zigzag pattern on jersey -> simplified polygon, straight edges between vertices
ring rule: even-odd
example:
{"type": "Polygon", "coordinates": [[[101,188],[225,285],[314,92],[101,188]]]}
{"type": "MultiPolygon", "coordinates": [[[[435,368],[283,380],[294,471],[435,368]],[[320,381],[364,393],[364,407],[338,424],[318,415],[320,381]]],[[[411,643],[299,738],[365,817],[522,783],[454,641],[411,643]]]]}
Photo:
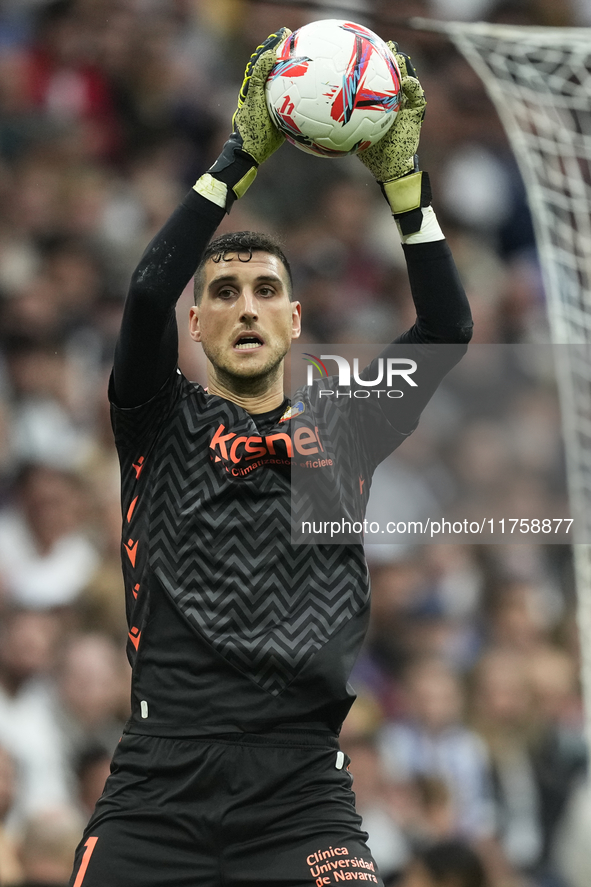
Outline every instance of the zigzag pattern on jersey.
{"type": "Polygon", "coordinates": [[[149,514],[149,492],[152,461],[151,456],[159,426],[178,400],[181,389],[181,376],[175,372],[149,402],[133,409],[120,409],[113,404],[112,378],[109,385],[112,421],[121,467],[122,537],[121,546],[122,567],[125,589],[125,601],[128,630],[127,656],[131,666],[135,663],[148,610],[147,590],[144,586],[144,574],[148,559],[147,530],[149,514]]]}
{"type": "Polygon", "coordinates": [[[368,594],[367,572],[362,549],[357,546],[292,546],[290,539],[290,480],[274,470],[262,469],[245,478],[236,479],[226,472],[222,462],[213,462],[209,442],[220,423],[238,434],[257,434],[255,423],[241,408],[219,398],[207,398],[201,390],[187,383],[184,399],[160,436],[154,461],[158,466],[151,478],[153,486],[150,514],[150,566],[187,619],[225,659],[269,693],[278,695],[312,656],[366,603],[368,594]]]}
{"type": "MultiPolygon", "coordinates": [[[[299,560],[268,581],[241,594],[218,592],[201,593],[187,592],[177,597],[177,603],[190,621],[219,653],[235,667],[272,695],[280,694],[306,663],[363,604],[360,583],[355,583],[336,546],[331,546],[328,551],[316,548],[313,559],[302,549],[299,560]],[[305,584],[299,588],[294,582],[294,576],[305,584]],[[315,573],[314,582],[309,581],[311,567],[315,573]]],[[[202,582],[210,588],[215,581],[215,571],[208,571],[202,582]]],[[[238,548],[231,554],[228,547],[229,570],[238,548]]]]}
{"type": "MultiPolygon", "coordinates": [[[[322,536],[302,532],[302,524],[306,521],[316,525],[344,520],[351,523],[363,520],[375,463],[369,447],[365,445],[364,440],[384,433],[384,419],[377,403],[364,404],[364,423],[363,434],[353,428],[357,420],[353,408],[359,404],[347,398],[331,401],[319,399],[317,392],[312,391],[312,403],[306,391],[297,395],[307,399],[308,416],[312,416],[325,451],[322,455],[332,460],[331,467],[308,467],[306,460],[294,459],[291,476],[292,542],[331,542],[330,532],[322,536]]],[[[362,534],[351,533],[348,542],[362,543],[362,534]]],[[[336,379],[323,380],[324,387],[336,387],[336,379]]],[[[334,543],[343,543],[341,535],[334,539],[334,543]]]]}
{"type": "Polygon", "coordinates": [[[127,653],[130,664],[134,665],[148,611],[148,603],[146,590],[144,586],[144,574],[147,563],[148,547],[146,543],[146,529],[148,517],[149,494],[146,488],[150,462],[150,453],[146,450],[147,456],[141,455],[121,460],[122,472],[122,541],[121,545],[122,567],[125,589],[126,616],[129,630],[128,634],[127,653]]]}

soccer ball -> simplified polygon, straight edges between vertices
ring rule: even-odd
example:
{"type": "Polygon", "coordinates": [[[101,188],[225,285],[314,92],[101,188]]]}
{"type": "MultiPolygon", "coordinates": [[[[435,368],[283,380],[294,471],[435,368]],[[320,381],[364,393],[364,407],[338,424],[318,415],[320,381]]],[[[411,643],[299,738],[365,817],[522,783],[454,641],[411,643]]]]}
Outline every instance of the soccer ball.
{"type": "Polygon", "coordinates": [[[304,26],[292,33],[277,49],[278,60],[270,72],[265,88],[267,106],[272,120],[290,142],[305,152],[326,157],[338,157],[364,150],[382,138],[393,123],[401,103],[400,73],[394,56],[384,41],[369,29],[346,20],[321,20],[304,26]]]}

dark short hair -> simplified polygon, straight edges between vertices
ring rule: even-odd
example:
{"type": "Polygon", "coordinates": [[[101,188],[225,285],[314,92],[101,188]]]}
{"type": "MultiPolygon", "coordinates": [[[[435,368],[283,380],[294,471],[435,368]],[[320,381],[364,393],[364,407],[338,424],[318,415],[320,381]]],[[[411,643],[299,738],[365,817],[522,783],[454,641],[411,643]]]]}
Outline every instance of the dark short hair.
{"type": "Polygon", "coordinates": [[[211,259],[218,261],[222,260],[226,253],[243,253],[246,257],[242,260],[248,262],[252,257],[252,253],[256,251],[265,252],[278,258],[282,263],[287,273],[288,283],[288,292],[291,297],[293,286],[291,268],[278,239],[272,236],[258,232],[246,231],[240,231],[223,234],[211,240],[206,248],[194,277],[194,298],[195,304],[199,304],[202,294],[205,280],[204,267],[207,261],[211,259]]]}
{"type": "Polygon", "coordinates": [[[484,866],[477,852],[465,842],[459,839],[450,839],[422,849],[416,852],[416,858],[425,866],[436,883],[443,884],[450,878],[454,878],[454,882],[460,887],[486,887],[487,878],[484,866]]]}

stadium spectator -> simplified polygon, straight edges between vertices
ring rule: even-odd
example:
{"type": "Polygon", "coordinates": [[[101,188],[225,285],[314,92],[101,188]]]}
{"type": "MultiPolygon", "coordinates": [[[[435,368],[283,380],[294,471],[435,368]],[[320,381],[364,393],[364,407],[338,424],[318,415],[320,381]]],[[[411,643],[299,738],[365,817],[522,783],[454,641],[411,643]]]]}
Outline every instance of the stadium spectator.
{"type": "Polygon", "coordinates": [[[74,808],[64,806],[53,808],[30,817],[25,824],[21,844],[21,854],[24,878],[21,883],[22,887],[66,887],[69,879],[72,859],[82,823],[80,815],[74,808]]]}
{"type": "Polygon", "coordinates": [[[52,712],[61,738],[64,759],[69,763],[69,782],[72,797],[75,793],[75,768],[81,756],[91,747],[99,746],[108,749],[112,754],[120,738],[127,713],[125,709],[129,690],[124,671],[127,667],[114,641],[103,635],[95,633],[70,637],[61,651],[58,661],[55,686],[57,692],[53,700],[52,712]]]}
{"type": "Polygon", "coordinates": [[[532,692],[538,727],[531,746],[531,758],[539,797],[543,847],[540,863],[542,867],[550,866],[551,872],[556,873],[554,854],[557,832],[563,828],[570,798],[578,793],[587,769],[588,754],[584,738],[583,715],[578,687],[577,664],[567,652],[557,647],[550,647],[528,658],[526,667],[532,692]]]}
{"type": "Polygon", "coordinates": [[[411,662],[406,671],[404,684],[407,717],[403,720],[387,724],[382,731],[380,746],[386,771],[395,779],[409,779],[417,775],[440,776],[448,784],[456,812],[455,828],[458,834],[481,838],[490,837],[494,827],[491,789],[488,778],[488,757],[481,739],[462,724],[463,693],[459,679],[450,666],[440,659],[428,658],[411,662]]]}
{"type": "Polygon", "coordinates": [[[10,610],[3,612],[0,622],[0,743],[12,757],[17,767],[17,792],[11,816],[15,822],[22,822],[24,816],[68,800],[69,794],[66,779],[66,769],[61,740],[52,715],[50,671],[53,665],[56,647],[63,627],[58,616],[48,612],[10,610]]]}
{"type": "Polygon", "coordinates": [[[549,648],[548,635],[553,626],[557,623],[563,603],[552,587],[546,583],[518,578],[500,583],[495,592],[490,604],[490,633],[493,644],[504,649],[520,653],[528,657],[542,657],[549,648]]]}
{"type": "Polygon", "coordinates": [[[46,466],[30,464],[22,469],[17,482],[18,504],[0,513],[0,567],[6,584],[9,600],[21,606],[43,609],[71,605],[98,565],[98,552],[82,531],[87,506],[82,485],[73,473],[46,466]]]}
{"type": "MultiPolygon", "coordinates": [[[[27,462],[40,462],[63,470],[80,466],[89,453],[92,441],[87,429],[81,427],[75,414],[75,400],[80,401],[84,386],[75,377],[75,368],[61,335],[56,340],[49,337],[39,341],[28,336],[12,335],[5,342],[6,365],[11,397],[10,417],[11,421],[10,445],[13,469],[27,462]]],[[[27,314],[36,314],[38,301],[47,296],[47,290],[36,283],[31,290],[32,302],[27,304],[27,298],[22,296],[10,303],[12,308],[18,307],[27,314]]],[[[15,318],[14,312],[10,320],[6,319],[5,331],[15,318]]],[[[25,318],[23,327],[30,326],[30,318],[25,318]]],[[[56,319],[55,329],[61,326],[56,319]]],[[[48,329],[52,322],[47,318],[48,329]]]]}
{"type": "Polygon", "coordinates": [[[369,846],[383,879],[401,870],[409,857],[410,845],[405,832],[406,821],[399,815],[396,803],[401,790],[389,779],[384,777],[382,763],[376,740],[370,735],[350,735],[345,727],[345,734],[342,740],[342,746],[353,762],[351,769],[357,809],[363,819],[364,827],[370,836],[369,846]]]}
{"type": "Polygon", "coordinates": [[[32,42],[25,52],[23,77],[26,85],[26,99],[32,109],[36,110],[44,120],[47,130],[63,128],[76,145],[76,149],[85,157],[101,159],[114,158],[120,145],[121,137],[111,86],[97,64],[95,41],[88,21],[82,14],[82,5],[72,0],[52,0],[40,8],[35,18],[35,34],[32,42]]]}
{"type": "Polygon", "coordinates": [[[102,793],[105,782],[109,774],[112,755],[112,751],[101,744],[90,744],[82,750],[75,761],[75,769],[77,781],[76,799],[82,815],[85,821],[90,817],[98,799],[102,793]]]}
{"type": "Polygon", "coordinates": [[[407,831],[415,847],[455,837],[457,833],[457,819],[458,815],[457,806],[454,801],[448,780],[440,776],[417,774],[411,782],[413,796],[415,800],[414,815],[408,818],[407,825],[407,831]]]}
{"type": "Polygon", "coordinates": [[[477,853],[467,844],[457,840],[452,840],[435,844],[417,852],[405,872],[399,887],[487,887],[487,879],[484,865],[477,853]]]}
{"type": "Polygon", "coordinates": [[[496,828],[507,859],[518,871],[533,872],[542,856],[544,847],[540,799],[530,748],[537,726],[534,716],[533,701],[527,672],[525,656],[511,650],[491,649],[482,656],[476,666],[472,697],[474,724],[485,741],[491,758],[496,812],[496,828]]]}

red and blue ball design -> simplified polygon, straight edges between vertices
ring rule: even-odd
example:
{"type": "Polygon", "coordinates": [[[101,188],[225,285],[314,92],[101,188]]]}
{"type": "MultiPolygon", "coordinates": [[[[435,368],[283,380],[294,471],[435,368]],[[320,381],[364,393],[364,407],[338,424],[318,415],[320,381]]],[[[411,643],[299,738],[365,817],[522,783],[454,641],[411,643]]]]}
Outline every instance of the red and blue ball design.
{"type": "Polygon", "coordinates": [[[363,150],[382,138],[393,123],[401,104],[400,72],[391,50],[379,36],[365,27],[346,20],[323,20],[304,26],[289,36],[278,49],[278,59],[267,80],[266,98],[270,116],[289,141],[306,152],[326,157],[339,157],[363,150]]]}

